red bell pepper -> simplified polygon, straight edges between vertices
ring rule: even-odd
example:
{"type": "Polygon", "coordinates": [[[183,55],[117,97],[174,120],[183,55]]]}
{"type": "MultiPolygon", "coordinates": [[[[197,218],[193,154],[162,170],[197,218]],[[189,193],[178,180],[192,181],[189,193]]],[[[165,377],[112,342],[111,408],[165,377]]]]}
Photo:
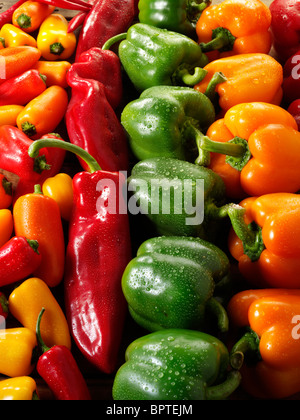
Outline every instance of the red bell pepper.
{"type": "Polygon", "coordinates": [[[0,106],[9,105],[25,105],[33,99],[40,94],[46,90],[46,84],[44,78],[39,74],[38,70],[31,69],[11,79],[5,81],[4,83],[0,85],[0,106]]]}
{"type": "MultiPolygon", "coordinates": [[[[125,132],[113,108],[120,103],[122,92],[122,86],[121,71],[119,59],[114,53],[106,55],[107,51],[103,51],[99,48],[87,50],[79,59],[79,62],[72,65],[67,75],[68,84],[71,88],[71,97],[65,117],[70,142],[82,148],[95,158],[103,170],[115,171],[128,169],[128,147],[125,132]]],[[[88,170],[84,161],[80,160],[84,169],[88,170]]]]}
{"type": "Polygon", "coordinates": [[[37,269],[41,263],[41,256],[38,251],[38,242],[34,240],[29,240],[21,236],[15,236],[6,243],[0,250],[0,287],[5,286],[25,279],[37,269]]]}
{"type": "Polygon", "coordinates": [[[37,371],[47,384],[57,400],[70,401],[74,400],[78,401],[91,400],[90,393],[84,378],[70,350],[66,346],[58,345],[48,348],[43,341],[41,336],[40,327],[42,316],[45,311],[44,307],[40,313],[37,322],[36,330],[37,340],[39,347],[43,353],[39,358],[37,364],[37,371]]]}
{"type": "MultiPolygon", "coordinates": [[[[65,287],[65,305],[67,317],[73,337],[79,349],[91,363],[104,373],[111,373],[116,369],[119,349],[122,337],[124,323],[127,311],[127,304],[122,291],[121,280],[124,271],[132,256],[131,252],[129,222],[124,199],[119,193],[126,182],[122,173],[103,171],[95,160],[85,150],[66,142],[62,143],[52,140],[53,147],[62,147],[78,155],[85,160],[91,173],[85,172],[80,172],[73,177],[74,206],[69,226],[69,237],[66,256],[66,268],[64,281],[65,287]]],[[[45,147],[45,141],[34,141],[29,150],[29,155],[34,158],[38,153],[39,149],[45,147]]]]}
{"type": "Polygon", "coordinates": [[[299,0],[274,0],[269,7],[272,15],[271,29],[273,36],[273,45],[280,61],[284,62],[299,50],[300,38],[300,4],[299,0]]]}
{"type": "Polygon", "coordinates": [[[297,99],[290,104],[288,108],[288,112],[294,117],[297,123],[299,131],[300,131],[300,99],[297,99]]]}
{"type": "Polygon", "coordinates": [[[284,96],[283,97],[284,101],[287,106],[295,100],[300,99],[300,49],[287,60],[283,68],[283,74],[284,78],[282,88],[283,86],[283,92],[284,96]]]}

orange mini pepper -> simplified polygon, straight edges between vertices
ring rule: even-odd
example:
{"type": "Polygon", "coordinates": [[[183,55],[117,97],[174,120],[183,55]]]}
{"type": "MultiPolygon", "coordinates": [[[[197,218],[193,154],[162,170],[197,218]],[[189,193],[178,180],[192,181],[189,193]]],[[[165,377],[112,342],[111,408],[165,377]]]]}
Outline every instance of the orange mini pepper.
{"type": "Polygon", "coordinates": [[[233,228],[230,232],[228,242],[229,251],[238,263],[239,272],[248,283],[255,287],[263,288],[270,287],[291,289],[300,287],[300,279],[299,275],[300,269],[300,195],[288,193],[276,193],[255,197],[249,197],[242,201],[239,206],[233,207],[229,210],[229,215],[233,228]]]}
{"type": "Polygon", "coordinates": [[[231,361],[234,366],[241,365],[242,386],[248,394],[256,398],[273,399],[280,399],[292,396],[300,391],[300,337],[299,333],[300,327],[300,290],[272,289],[262,289],[258,290],[249,290],[238,293],[230,300],[227,309],[231,325],[232,336],[230,340],[238,340],[234,345],[231,351],[231,361]],[[241,337],[237,336],[239,332],[243,331],[241,337]]]}
{"type": "Polygon", "coordinates": [[[68,95],[65,89],[59,86],[50,86],[42,93],[28,103],[17,117],[17,127],[32,139],[37,139],[48,133],[53,132],[62,120],[64,117],[68,104],[68,95]]]}
{"type": "Polygon", "coordinates": [[[42,259],[41,266],[32,274],[43,280],[50,287],[56,287],[62,280],[64,272],[65,254],[65,249],[64,236],[59,207],[53,199],[42,194],[40,186],[37,185],[34,193],[21,196],[15,203],[13,210],[15,234],[19,236],[24,236],[39,242],[39,249],[42,259]]]}
{"type": "Polygon", "coordinates": [[[37,389],[37,385],[34,379],[28,376],[22,376],[20,377],[4,379],[0,381],[0,400],[5,401],[24,401],[39,400],[37,389]]]}
{"type": "Polygon", "coordinates": [[[46,83],[47,87],[55,85],[59,86],[63,88],[68,88],[67,77],[67,73],[71,67],[71,63],[67,61],[47,61],[39,60],[34,67],[34,68],[38,70],[40,74],[46,75],[46,83]]]}
{"type": "Polygon", "coordinates": [[[13,216],[11,210],[7,209],[1,209],[0,212],[0,248],[8,242],[12,235],[13,231],[14,224],[13,221],[13,216]]]}
{"type": "Polygon", "coordinates": [[[4,174],[0,173],[0,209],[7,209],[11,206],[12,202],[12,192],[13,194],[12,187],[12,183],[8,181],[4,174]]]}
{"type": "Polygon", "coordinates": [[[8,23],[3,26],[0,31],[0,37],[4,40],[5,46],[6,47],[29,46],[37,48],[37,43],[36,39],[21,29],[13,25],[8,23]]]}
{"type": "Polygon", "coordinates": [[[283,94],[282,88],[283,76],[283,68],[274,58],[266,54],[251,53],[249,54],[242,54],[218,59],[211,62],[203,68],[208,73],[201,82],[195,86],[195,89],[206,94],[213,100],[217,95],[217,101],[221,109],[226,111],[237,104],[249,102],[265,102],[273,104],[280,105],[283,94]],[[225,76],[226,80],[221,83],[215,84],[213,75],[220,72],[225,76]]]}
{"type": "Polygon", "coordinates": [[[62,218],[68,221],[70,220],[72,210],[73,206],[73,181],[71,177],[67,174],[63,173],[59,173],[54,177],[48,178],[43,184],[42,188],[43,194],[52,198],[56,201],[60,209],[61,215],[62,218]]]}
{"type": "Polygon", "coordinates": [[[37,319],[42,308],[47,309],[41,323],[41,334],[44,342],[49,347],[56,345],[63,345],[71,350],[71,339],[66,318],[58,302],[45,282],[38,278],[31,278],[26,280],[11,293],[8,300],[10,312],[23,326],[35,332],[37,319]]]}
{"type": "Polygon", "coordinates": [[[19,46],[17,47],[9,47],[0,49],[0,83],[3,83],[4,81],[16,76],[32,68],[35,64],[41,57],[41,52],[37,48],[28,46],[19,46]],[[5,66],[2,66],[4,62],[5,66]]]}
{"type": "Polygon", "coordinates": [[[300,134],[295,120],[291,114],[281,107],[266,103],[256,102],[236,105],[227,111],[224,117],[214,122],[209,128],[200,145],[202,150],[211,150],[209,168],[222,177],[226,187],[226,193],[228,197],[241,200],[247,196],[256,196],[276,192],[297,192],[300,188],[300,178],[299,174],[300,158],[300,134]],[[242,146],[240,152],[236,149],[238,145],[242,146]],[[288,163],[283,165],[282,161],[288,163]]]}
{"type": "Polygon", "coordinates": [[[25,32],[30,33],[35,31],[39,28],[42,23],[50,14],[54,12],[55,6],[50,5],[46,4],[37,1],[27,0],[15,10],[12,17],[12,22],[14,26],[21,28],[25,32]]]}
{"type": "Polygon", "coordinates": [[[17,124],[17,118],[20,113],[24,108],[24,106],[20,105],[2,105],[4,106],[0,106],[0,126],[5,125],[16,126],[17,124]]]}
{"type": "Polygon", "coordinates": [[[255,53],[259,53],[268,54],[272,45],[272,36],[270,31],[270,27],[272,18],[269,7],[259,0],[225,0],[218,4],[208,6],[202,13],[196,25],[196,30],[202,50],[206,53],[214,51],[212,55],[213,59],[240,54],[255,53]]]}

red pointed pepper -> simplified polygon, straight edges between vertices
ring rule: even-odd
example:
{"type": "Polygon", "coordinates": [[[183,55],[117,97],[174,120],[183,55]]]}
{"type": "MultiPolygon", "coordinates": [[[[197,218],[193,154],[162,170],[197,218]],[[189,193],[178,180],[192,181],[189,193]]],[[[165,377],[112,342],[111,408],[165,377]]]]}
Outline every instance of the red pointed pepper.
{"type": "Polygon", "coordinates": [[[40,332],[40,325],[42,316],[45,311],[44,307],[40,313],[37,321],[36,332],[38,344],[43,353],[38,359],[37,368],[38,373],[42,377],[49,387],[57,400],[72,401],[70,400],[82,401],[91,399],[90,393],[84,378],[70,350],[66,346],[58,345],[48,348],[42,340],[40,332]]]}
{"type": "Polygon", "coordinates": [[[11,239],[3,246],[0,249],[0,287],[5,286],[25,279],[37,269],[41,263],[41,256],[38,250],[39,243],[35,240],[30,240],[22,236],[16,236],[11,239]]]}
{"type": "MultiPolygon", "coordinates": [[[[89,166],[90,173],[86,172],[77,173],[73,179],[74,206],[69,226],[69,237],[66,256],[66,268],[64,280],[65,288],[65,306],[68,320],[73,337],[79,349],[92,364],[105,373],[111,373],[116,369],[119,351],[127,309],[127,305],[122,291],[121,280],[124,271],[132,256],[131,253],[129,223],[123,196],[119,193],[126,182],[122,173],[103,171],[92,157],[82,149],[66,142],[60,144],[53,140],[52,147],[63,147],[68,150],[79,155],[89,166]]],[[[38,154],[38,150],[45,146],[45,141],[35,141],[29,149],[29,155],[34,157],[38,154]]]]}

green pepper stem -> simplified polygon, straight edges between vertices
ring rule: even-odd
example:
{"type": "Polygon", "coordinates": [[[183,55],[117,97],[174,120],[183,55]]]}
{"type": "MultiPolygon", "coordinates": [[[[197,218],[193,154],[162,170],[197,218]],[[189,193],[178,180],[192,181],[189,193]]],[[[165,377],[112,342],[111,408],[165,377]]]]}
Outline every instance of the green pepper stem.
{"type": "Polygon", "coordinates": [[[39,254],[38,248],[39,246],[39,244],[37,240],[30,240],[26,238],[26,240],[29,245],[34,251],[35,252],[38,254],[39,254]]]}
{"type": "Polygon", "coordinates": [[[36,334],[38,345],[42,352],[43,353],[44,353],[51,349],[50,348],[46,346],[41,336],[40,326],[42,317],[45,311],[45,307],[44,309],[43,307],[39,314],[37,321],[36,328],[36,334]]]}
{"type": "Polygon", "coordinates": [[[188,3],[188,8],[192,9],[194,11],[202,12],[211,4],[211,0],[204,0],[200,3],[196,3],[195,1],[190,1],[189,5],[188,3]]]}
{"type": "Polygon", "coordinates": [[[240,369],[244,363],[245,357],[248,357],[248,360],[253,362],[251,363],[256,363],[261,360],[261,357],[259,349],[259,345],[260,341],[259,337],[253,330],[249,329],[249,331],[245,333],[242,337],[233,347],[230,353],[230,363],[233,369],[240,369]]]}
{"type": "Polygon", "coordinates": [[[200,46],[203,52],[207,52],[215,50],[219,50],[221,52],[227,51],[231,51],[233,48],[234,43],[236,39],[228,29],[221,27],[217,28],[212,31],[212,40],[207,43],[200,43],[200,46]]]}
{"type": "Polygon", "coordinates": [[[127,35],[127,31],[126,33],[122,33],[110,38],[110,39],[107,40],[102,47],[102,50],[108,50],[116,43],[126,39],[127,35]]]}
{"type": "Polygon", "coordinates": [[[218,385],[210,387],[207,388],[206,392],[206,396],[207,400],[223,400],[229,397],[239,386],[241,382],[241,375],[238,371],[234,370],[229,372],[225,381],[222,383],[218,385]]]}
{"type": "Polygon", "coordinates": [[[31,26],[31,17],[28,15],[24,13],[23,13],[17,18],[17,22],[20,27],[20,28],[24,29],[32,27],[31,26]]]}
{"type": "Polygon", "coordinates": [[[213,103],[217,95],[216,88],[217,85],[223,83],[227,81],[227,79],[225,75],[221,72],[216,72],[213,76],[208,84],[205,94],[213,103]]]}
{"type": "Polygon", "coordinates": [[[190,74],[188,70],[184,69],[176,76],[180,78],[185,85],[193,87],[194,86],[204,79],[207,74],[207,71],[200,67],[196,67],[193,74],[190,74]]]}
{"type": "Polygon", "coordinates": [[[58,55],[58,56],[62,54],[65,49],[61,43],[59,42],[57,42],[50,45],[50,52],[51,54],[58,55]]]}
{"type": "Polygon", "coordinates": [[[218,300],[214,298],[210,298],[207,302],[206,304],[206,308],[210,314],[211,314],[217,318],[218,329],[223,333],[227,332],[229,327],[229,322],[227,313],[225,309],[218,300]]]}
{"type": "Polygon", "coordinates": [[[231,221],[232,226],[236,234],[243,244],[244,252],[253,262],[258,260],[261,254],[265,247],[263,242],[262,235],[262,231],[260,227],[255,224],[251,224],[247,225],[244,219],[244,217],[246,210],[242,207],[238,205],[233,205],[228,208],[228,215],[231,221]]]}
{"type": "Polygon", "coordinates": [[[63,149],[67,151],[71,152],[75,154],[85,162],[89,167],[91,173],[101,170],[101,168],[97,161],[87,152],[83,149],[78,146],[72,144],[68,142],[64,142],[51,138],[43,138],[45,139],[40,139],[33,142],[29,148],[28,151],[29,156],[36,159],[40,150],[45,147],[46,148],[52,147],[53,148],[63,149]]]}

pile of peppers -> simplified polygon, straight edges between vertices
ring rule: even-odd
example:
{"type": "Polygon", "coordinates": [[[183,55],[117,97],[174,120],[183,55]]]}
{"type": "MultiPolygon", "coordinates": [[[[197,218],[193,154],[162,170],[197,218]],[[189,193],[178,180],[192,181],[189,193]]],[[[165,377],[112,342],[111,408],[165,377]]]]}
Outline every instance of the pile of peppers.
{"type": "Polygon", "coordinates": [[[300,227],[300,39],[299,0],[274,0],[268,5],[260,0],[64,0],[19,0],[0,15],[0,400],[102,400],[109,395],[111,400],[159,400],[290,399],[300,394],[300,227]],[[107,383],[105,397],[93,381],[107,383]],[[74,17],[67,19],[62,9],[75,11],[74,17]]]}

